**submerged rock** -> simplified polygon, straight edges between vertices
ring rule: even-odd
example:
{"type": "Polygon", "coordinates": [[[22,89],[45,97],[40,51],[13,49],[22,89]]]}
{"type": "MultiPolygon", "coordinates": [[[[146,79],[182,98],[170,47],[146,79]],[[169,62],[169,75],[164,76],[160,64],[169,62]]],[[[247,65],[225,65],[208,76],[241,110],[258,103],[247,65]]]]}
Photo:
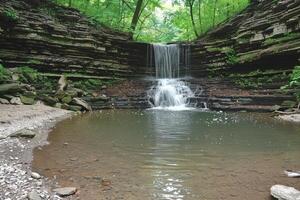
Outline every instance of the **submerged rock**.
{"type": "Polygon", "coordinates": [[[42,200],[38,193],[34,190],[32,191],[28,194],[28,200],[42,200]]]}
{"type": "Polygon", "coordinates": [[[280,200],[300,200],[300,191],[296,190],[295,188],[282,185],[275,185],[271,187],[271,195],[275,198],[276,198],[280,200]]]}
{"type": "Polygon", "coordinates": [[[57,188],[53,190],[56,194],[62,197],[67,196],[69,196],[75,194],[77,190],[75,187],[66,187],[62,188],[57,188]]]}
{"type": "Polygon", "coordinates": [[[10,137],[17,137],[30,138],[34,138],[36,134],[35,132],[25,129],[21,130],[11,134],[10,137]]]}

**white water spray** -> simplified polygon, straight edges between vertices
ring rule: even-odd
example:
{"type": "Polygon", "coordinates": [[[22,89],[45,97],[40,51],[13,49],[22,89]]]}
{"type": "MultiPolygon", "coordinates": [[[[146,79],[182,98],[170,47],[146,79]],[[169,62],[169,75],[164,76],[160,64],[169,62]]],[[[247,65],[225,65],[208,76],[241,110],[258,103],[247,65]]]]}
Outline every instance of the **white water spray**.
{"type": "Polygon", "coordinates": [[[149,92],[150,99],[153,109],[183,110],[192,109],[191,107],[188,107],[188,98],[194,96],[194,94],[187,84],[183,81],[179,79],[180,77],[180,50],[179,46],[175,44],[169,45],[154,44],[153,46],[155,67],[156,71],[157,85],[151,88],[149,92]]]}

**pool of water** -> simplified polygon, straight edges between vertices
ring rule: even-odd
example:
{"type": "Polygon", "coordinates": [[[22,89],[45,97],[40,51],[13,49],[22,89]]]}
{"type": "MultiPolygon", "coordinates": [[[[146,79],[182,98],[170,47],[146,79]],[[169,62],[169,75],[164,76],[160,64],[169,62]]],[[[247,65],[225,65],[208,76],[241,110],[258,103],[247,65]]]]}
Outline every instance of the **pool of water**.
{"type": "Polygon", "coordinates": [[[204,112],[196,111],[180,111],[146,110],[142,111],[128,110],[108,110],[100,112],[89,113],[66,120],[58,124],[49,135],[49,145],[34,150],[33,170],[58,181],[61,186],[77,186],[80,191],[79,195],[81,199],[125,199],[140,200],[144,199],[167,200],[193,199],[210,200],[222,199],[227,200],[270,199],[269,190],[273,184],[286,184],[300,189],[300,180],[288,178],[282,172],[287,169],[300,169],[300,126],[292,124],[280,122],[265,114],[204,112]]]}

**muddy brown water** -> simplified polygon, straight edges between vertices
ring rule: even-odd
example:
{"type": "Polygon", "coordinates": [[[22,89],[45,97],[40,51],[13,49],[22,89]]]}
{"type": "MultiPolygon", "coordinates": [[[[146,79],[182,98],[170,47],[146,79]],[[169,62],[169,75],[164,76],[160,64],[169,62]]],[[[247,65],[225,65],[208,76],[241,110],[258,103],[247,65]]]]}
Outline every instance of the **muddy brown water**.
{"type": "Polygon", "coordinates": [[[34,150],[33,170],[58,181],[61,186],[76,186],[79,190],[78,197],[85,200],[120,199],[145,200],[149,199],[162,200],[251,200],[271,199],[269,194],[270,187],[275,184],[283,184],[300,189],[300,179],[287,178],[282,171],[289,169],[300,170],[300,125],[280,122],[264,114],[203,112],[195,111],[183,111],[179,112],[152,110],[139,111],[131,110],[108,110],[104,111],[86,114],[69,119],[59,123],[49,135],[49,145],[34,150]]]}

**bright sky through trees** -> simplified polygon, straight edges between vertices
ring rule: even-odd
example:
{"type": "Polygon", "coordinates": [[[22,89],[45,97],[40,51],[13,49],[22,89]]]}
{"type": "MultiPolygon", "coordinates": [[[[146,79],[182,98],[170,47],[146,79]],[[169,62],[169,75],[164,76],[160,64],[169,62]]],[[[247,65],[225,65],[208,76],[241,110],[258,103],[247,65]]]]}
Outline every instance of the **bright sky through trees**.
{"type": "Polygon", "coordinates": [[[132,38],[139,41],[156,42],[168,42],[188,40],[192,40],[200,36],[220,23],[236,14],[245,8],[249,4],[249,0],[53,0],[59,3],[68,6],[76,8],[90,17],[94,21],[115,29],[131,33],[132,38]]]}

